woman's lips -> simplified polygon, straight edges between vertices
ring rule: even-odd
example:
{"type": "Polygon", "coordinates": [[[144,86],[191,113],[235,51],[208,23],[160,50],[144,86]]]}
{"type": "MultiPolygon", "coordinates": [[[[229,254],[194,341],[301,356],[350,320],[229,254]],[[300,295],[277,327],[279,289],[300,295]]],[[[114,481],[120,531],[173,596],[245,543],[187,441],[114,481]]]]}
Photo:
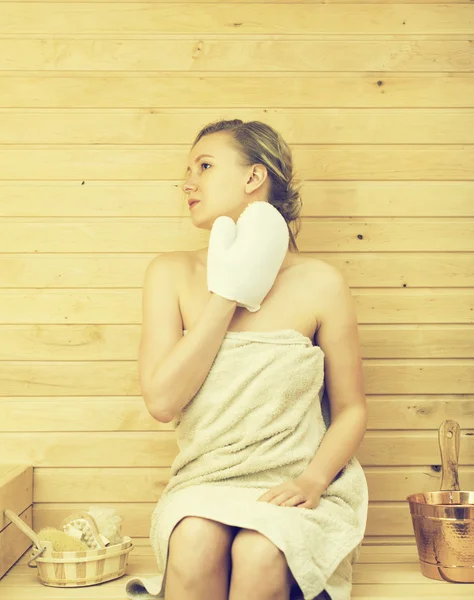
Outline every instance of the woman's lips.
{"type": "Polygon", "coordinates": [[[199,201],[195,201],[193,202],[189,205],[189,209],[193,208],[193,207],[199,203],[199,201]]]}

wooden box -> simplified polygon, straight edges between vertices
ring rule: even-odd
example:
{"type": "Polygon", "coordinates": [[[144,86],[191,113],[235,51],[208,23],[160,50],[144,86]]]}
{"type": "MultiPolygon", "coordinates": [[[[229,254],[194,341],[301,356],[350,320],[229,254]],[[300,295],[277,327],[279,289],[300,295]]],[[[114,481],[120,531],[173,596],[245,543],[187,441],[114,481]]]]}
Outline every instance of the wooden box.
{"type": "Polygon", "coordinates": [[[7,572],[32,545],[30,539],[14,524],[4,514],[5,509],[9,509],[16,513],[29,527],[33,528],[32,522],[33,514],[33,466],[29,465],[7,464],[0,464],[0,580],[7,572]]]}

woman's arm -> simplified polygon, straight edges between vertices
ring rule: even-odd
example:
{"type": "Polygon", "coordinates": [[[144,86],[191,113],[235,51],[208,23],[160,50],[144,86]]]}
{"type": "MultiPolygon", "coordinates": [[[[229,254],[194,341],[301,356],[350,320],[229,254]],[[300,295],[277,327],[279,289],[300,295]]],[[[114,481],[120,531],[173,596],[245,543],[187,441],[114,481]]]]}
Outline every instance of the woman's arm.
{"type": "Polygon", "coordinates": [[[143,323],[139,354],[140,381],[143,395],[149,412],[153,417],[162,422],[170,422],[195,395],[205,380],[219,350],[235,311],[237,303],[217,295],[212,294],[196,325],[184,337],[182,333],[182,322],[178,299],[179,279],[181,272],[178,253],[171,253],[157,256],[150,264],[146,271],[143,295],[143,323]]]}

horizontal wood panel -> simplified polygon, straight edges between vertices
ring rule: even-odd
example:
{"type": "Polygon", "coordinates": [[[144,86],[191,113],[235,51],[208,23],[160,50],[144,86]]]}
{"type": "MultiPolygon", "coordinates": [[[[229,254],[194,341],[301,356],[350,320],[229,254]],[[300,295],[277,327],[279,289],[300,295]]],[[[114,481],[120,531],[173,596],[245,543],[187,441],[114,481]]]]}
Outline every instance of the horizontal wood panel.
{"type": "MultiPolygon", "coordinates": [[[[0,181],[0,214],[4,217],[184,217],[189,218],[189,212],[184,192],[180,187],[182,181],[159,181],[89,181],[85,183],[74,181],[0,181]]],[[[438,217],[474,217],[474,182],[463,181],[437,182],[423,181],[355,181],[310,181],[306,180],[300,191],[302,198],[301,217],[438,217]]]]}
{"type": "MultiPolygon", "coordinates": [[[[60,468],[35,467],[34,495],[33,500],[35,504],[53,502],[63,503],[76,502],[98,502],[102,503],[115,502],[119,497],[121,502],[139,503],[157,501],[171,477],[170,468],[76,468],[72,469],[60,468]]],[[[381,508],[376,502],[405,502],[408,494],[439,491],[441,486],[441,469],[437,472],[430,467],[375,467],[365,466],[364,470],[367,480],[371,506],[381,508]]],[[[461,490],[474,490],[474,466],[461,466],[458,471],[461,490]]]]}
{"type": "MultiPolygon", "coordinates": [[[[117,73],[110,71],[71,72],[44,71],[39,78],[32,65],[30,73],[0,71],[0,107],[31,108],[128,108],[172,107],[193,108],[203,106],[210,108],[238,109],[278,107],[306,108],[329,107],[334,109],[346,107],[363,108],[470,107],[474,106],[472,94],[473,75],[452,72],[448,74],[418,72],[415,77],[405,73],[382,72],[374,73],[309,72],[297,73],[293,70],[284,75],[280,73],[209,73],[200,72],[175,73],[171,71],[160,73],[155,71],[144,74],[137,70],[117,73]]],[[[26,177],[23,171],[19,179],[26,177]]],[[[401,55],[397,50],[395,56],[401,55]]]]}
{"type": "MultiPolygon", "coordinates": [[[[217,3],[234,4],[236,0],[186,0],[186,4],[213,4],[217,3]]],[[[292,0],[258,0],[262,4],[286,4],[292,0]]],[[[331,4],[360,4],[360,0],[331,0],[331,4]]],[[[393,3],[393,0],[364,0],[364,4],[373,4],[382,5],[388,3],[393,3]]],[[[91,1],[106,4],[125,2],[129,2],[131,0],[82,0],[89,2],[91,1]]],[[[328,0],[297,0],[301,4],[326,4],[328,0]]],[[[463,4],[468,3],[472,0],[444,0],[442,5],[453,4],[463,4]]],[[[417,0],[417,4],[439,4],[439,0],[417,0]]],[[[58,3],[77,3],[78,0],[48,0],[49,2],[58,3]]],[[[17,2],[39,3],[44,2],[44,0],[14,0],[17,2]]],[[[155,4],[169,3],[169,0],[147,0],[155,4]]],[[[397,0],[396,4],[411,4],[413,0],[397,0]]],[[[250,3],[254,3],[254,0],[239,0],[240,4],[250,3]]]]}
{"type": "MultiPolygon", "coordinates": [[[[383,564],[396,562],[398,564],[418,562],[418,556],[416,542],[414,535],[408,536],[372,536],[366,535],[363,541],[363,545],[360,557],[360,563],[366,563],[383,564]]],[[[143,557],[143,564],[155,560],[154,553],[148,536],[144,537],[135,537],[133,541],[135,548],[131,557],[143,557]]],[[[25,554],[18,562],[17,565],[26,565],[28,561],[25,554]]]]}
{"type": "Polygon", "coordinates": [[[251,34],[279,35],[332,34],[344,35],[349,34],[437,35],[471,33],[474,27],[472,7],[461,4],[454,6],[412,4],[408,7],[394,3],[386,4],[355,4],[347,6],[335,4],[289,2],[279,5],[277,10],[269,3],[242,4],[234,2],[214,3],[203,10],[200,3],[186,2],[181,4],[178,15],[171,5],[152,2],[142,2],[139,9],[133,10],[121,3],[101,3],[79,2],[73,6],[69,2],[57,3],[33,3],[28,9],[28,19],[25,19],[25,7],[20,3],[0,2],[0,20],[3,32],[9,34],[31,35],[41,32],[42,36],[55,34],[70,35],[112,35],[123,38],[139,34],[191,34],[195,35],[222,34],[229,36],[251,34]]]}
{"type": "MultiPolygon", "coordinates": [[[[0,296],[0,324],[85,324],[92,325],[114,323],[126,324],[141,323],[142,314],[142,289],[131,289],[105,290],[86,289],[46,290],[39,289],[29,290],[3,290],[0,296]]],[[[474,290],[457,288],[411,289],[358,289],[350,290],[355,304],[359,324],[392,324],[423,323],[428,324],[473,323],[474,315],[474,290]]]]}
{"type": "MultiPolygon", "coordinates": [[[[115,395],[122,396],[139,394],[138,371],[138,361],[113,361],[0,361],[1,396],[60,396],[115,395]]],[[[367,394],[474,394],[474,359],[393,359],[386,360],[366,359],[363,365],[364,386],[367,394]]]]}
{"type": "MultiPolygon", "coordinates": [[[[33,464],[38,467],[169,467],[178,453],[178,448],[174,432],[169,431],[153,432],[116,432],[115,433],[99,432],[78,433],[74,432],[22,433],[3,433],[0,437],[0,452],[3,462],[33,464]]],[[[439,465],[441,461],[438,440],[438,430],[433,431],[367,431],[356,456],[362,466],[439,465]]],[[[461,429],[459,465],[472,465],[472,457],[474,453],[474,430],[461,429]]]]}
{"type": "MultiPolygon", "coordinates": [[[[209,230],[195,227],[190,219],[160,218],[91,218],[65,221],[45,218],[34,220],[6,218],[0,222],[0,252],[15,253],[78,253],[109,252],[113,253],[160,252],[191,249],[205,246],[209,239],[209,230]]],[[[356,252],[419,251],[474,252],[474,218],[454,219],[429,218],[415,219],[385,219],[341,218],[320,220],[306,219],[297,238],[298,248],[305,252],[333,251],[356,252]]]]}
{"type": "MultiPolygon", "coordinates": [[[[355,567],[361,573],[366,573],[366,569],[370,569],[369,563],[376,567],[375,572],[379,574],[381,568],[387,569],[387,563],[391,563],[390,567],[395,569],[407,567],[416,563],[416,567],[419,561],[416,543],[414,536],[372,536],[366,535],[363,541],[359,561],[355,567]]],[[[156,566],[154,552],[148,537],[135,537],[133,540],[135,548],[129,559],[138,559],[143,568],[153,570],[156,566]]],[[[27,557],[25,554],[18,562],[18,572],[23,573],[23,569],[27,567],[27,557]]],[[[437,585],[437,581],[429,580],[435,585],[437,585]]]]}
{"type": "MultiPolygon", "coordinates": [[[[394,535],[413,536],[413,528],[408,501],[397,503],[389,503],[369,504],[369,508],[366,531],[367,536],[387,536],[394,535]]],[[[126,503],[108,502],[107,507],[114,507],[122,518],[122,530],[125,535],[144,537],[149,536],[151,517],[156,502],[144,502],[126,503]]],[[[34,503],[33,520],[36,531],[51,524],[60,522],[70,514],[74,512],[84,510],[89,504],[76,502],[67,504],[53,502],[45,504],[34,503]]],[[[101,505],[94,501],[94,505],[101,505]]]]}
{"type": "MultiPolygon", "coordinates": [[[[86,185],[88,180],[131,180],[178,179],[182,182],[190,148],[159,145],[95,145],[91,146],[61,145],[28,146],[24,145],[5,145],[0,147],[0,171],[2,179],[47,180],[65,180],[76,179],[79,185],[86,185]]],[[[474,144],[386,145],[338,145],[317,145],[295,146],[292,150],[295,169],[299,177],[306,179],[351,180],[474,180],[474,144]]]]}
{"type": "MultiPolygon", "coordinates": [[[[46,290],[69,288],[77,289],[92,288],[142,288],[147,266],[158,253],[118,253],[114,254],[98,253],[82,254],[68,253],[4,254],[0,254],[0,289],[39,288],[46,290]]],[[[315,258],[333,266],[340,271],[351,288],[372,287],[383,288],[458,287],[474,287],[474,260],[472,252],[374,252],[367,253],[351,252],[316,253],[306,252],[300,250],[301,255],[315,258]]],[[[188,252],[198,247],[192,248],[183,240],[188,252]]]]}
{"type": "MultiPolygon", "coordinates": [[[[32,396],[0,397],[0,432],[85,431],[173,431],[172,425],[161,423],[152,418],[148,412],[142,397],[102,397],[93,395],[84,397],[74,396],[30,398],[32,396]]],[[[463,429],[474,429],[474,395],[423,396],[419,395],[391,396],[367,395],[368,413],[368,430],[421,430],[438,429],[442,421],[449,419],[457,420],[463,429]]]]}
{"type": "MultiPolygon", "coordinates": [[[[0,360],[72,361],[137,360],[142,325],[98,325],[93,323],[86,325],[0,325],[0,360]]],[[[474,325],[396,325],[390,326],[360,325],[359,334],[362,358],[367,359],[403,359],[436,358],[445,359],[474,358],[474,325]]]]}
{"type": "MultiPolygon", "coordinates": [[[[413,536],[413,529],[408,501],[400,503],[386,504],[381,502],[380,506],[369,504],[369,508],[366,531],[366,535],[378,535],[383,536],[396,535],[413,536]]],[[[139,537],[144,537],[149,535],[151,515],[156,503],[141,502],[125,503],[108,502],[106,506],[116,508],[122,519],[122,532],[128,531],[139,537]]],[[[39,503],[34,504],[33,520],[37,530],[54,523],[58,523],[73,512],[84,509],[88,504],[73,503],[63,504],[55,502],[45,504],[39,503]]],[[[101,504],[94,501],[95,506],[101,504]]]]}
{"type": "Polygon", "coordinates": [[[458,598],[472,598],[472,587],[468,584],[463,586],[454,584],[456,590],[452,591],[453,585],[446,582],[437,581],[433,581],[429,584],[425,583],[430,579],[422,575],[419,566],[416,578],[416,586],[412,582],[402,583],[399,581],[395,584],[385,582],[376,584],[362,584],[354,585],[351,598],[354,600],[358,599],[363,600],[388,600],[392,599],[415,600],[425,599],[428,600],[454,600],[458,598]]]}
{"type": "Polygon", "coordinates": [[[336,40],[302,40],[298,37],[290,41],[267,39],[255,41],[243,39],[231,40],[226,33],[224,39],[195,39],[197,34],[191,34],[193,39],[130,39],[122,34],[119,39],[100,38],[100,43],[94,39],[32,39],[0,38],[0,70],[17,72],[34,70],[79,71],[186,71],[253,72],[324,72],[333,71],[412,72],[449,72],[470,73],[474,65],[471,40],[427,40],[418,38],[414,40],[348,40],[343,38],[336,40]]]}
{"type": "MultiPolygon", "coordinates": [[[[361,584],[398,584],[402,582],[421,585],[428,585],[435,586],[443,583],[423,577],[420,570],[416,544],[405,543],[401,549],[397,546],[386,547],[378,544],[373,546],[366,544],[362,549],[359,562],[355,564],[352,579],[354,586],[361,584]],[[376,553],[384,549],[385,565],[380,559],[376,553]],[[393,550],[400,550],[394,557],[393,550]],[[401,556],[405,557],[403,562],[399,560],[401,556]],[[392,559],[387,558],[392,551],[392,559]],[[387,562],[394,563],[387,566],[387,562]],[[422,577],[423,583],[419,582],[422,577]]],[[[129,556],[129,567],[126,571],[128,575],[138,575],[137,570],[150,574],[156,570],[156,559],[153,554],[153,549],[148,541],[148,546],[137,545],[129,556]],[[144,554],[146,549],[148,554],[144,554]]],[[[19,585],[26,585],[27,570],[32,570],[27,564],[27,560],[21,559],[6,581],[0,584],[2,591],[9,588],[2,587],[8,582],[8,586],[19,585]]],[[[90,588],[91,592],[90,598],[103,598],[102,594],[94,596],[94,588],[90,588]]],[[[457,597],[455,592],[448,600],[453,600],[457,597]]],[[[136,538],[142,542],[143,538],[136,538]]],[[[400,598],[407,598],[401,594],[400,598]]],[[[67,598],[66,594],[62,597],[67,598]]]]}
{"type": "MultiPolygon", "coordinates": [[[[261,110],[239,109],[239,118],[246,121],[260,120],[277,129],[289,144],[419,144],[469,144],[474,142],[474,109],[356,109],[322,109],[271,109],[261,110]]],[[[0,111],[0,144],[186,144],[190,145],[190,131],[199,131],[205,119],[212,121],[215,117],[215,109],[197,109],[187,112],[177,109],[158,109],[116,110],[112,109],[94,110],[61,109],[38,111],[10,109],[0,111]]],[[[227,109],[220,112],[220,118],[234,118],[236,111],[227,109]]]]}

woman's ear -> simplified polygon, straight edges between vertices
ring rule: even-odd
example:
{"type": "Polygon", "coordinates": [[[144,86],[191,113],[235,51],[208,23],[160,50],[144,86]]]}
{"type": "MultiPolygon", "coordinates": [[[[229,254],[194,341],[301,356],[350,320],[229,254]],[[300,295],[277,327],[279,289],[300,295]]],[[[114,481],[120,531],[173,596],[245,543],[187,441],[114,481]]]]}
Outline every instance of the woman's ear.
{"type": "Polygon", "coordinates": [[[266,181],[268,176],[266,167],[261,164],[257,164],[253,166],[252,171],[248,179],[246,186],[246,192],[251,193],[262,186],[266,181]]]}

